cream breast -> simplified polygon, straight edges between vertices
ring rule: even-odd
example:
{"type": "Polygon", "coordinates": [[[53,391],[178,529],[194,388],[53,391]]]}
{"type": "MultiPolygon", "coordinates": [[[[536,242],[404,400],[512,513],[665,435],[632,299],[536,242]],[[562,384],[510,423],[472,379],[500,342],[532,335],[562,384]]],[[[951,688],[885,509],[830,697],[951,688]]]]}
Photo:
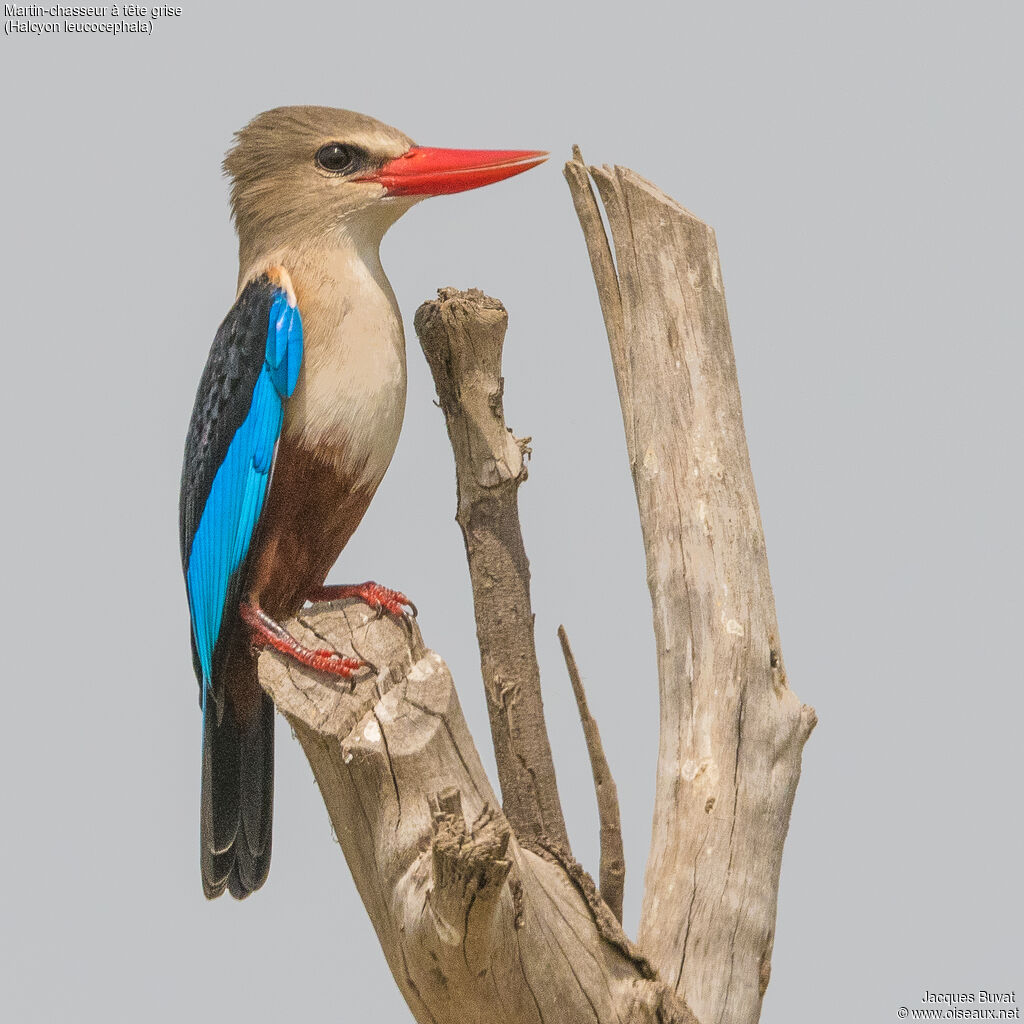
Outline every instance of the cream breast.
{"type": "Polygon", "coordinates": [[[351,245],[335,250],[280,258],[292,278],[303,325],[303,364],[294,393],[285,405],[284,435],[330,461],[354,487],[376,488],[394,455],[404,416],[407,383],[404,332],[395,296],[379,262],[375,245],[368,253],[351,245]]]}

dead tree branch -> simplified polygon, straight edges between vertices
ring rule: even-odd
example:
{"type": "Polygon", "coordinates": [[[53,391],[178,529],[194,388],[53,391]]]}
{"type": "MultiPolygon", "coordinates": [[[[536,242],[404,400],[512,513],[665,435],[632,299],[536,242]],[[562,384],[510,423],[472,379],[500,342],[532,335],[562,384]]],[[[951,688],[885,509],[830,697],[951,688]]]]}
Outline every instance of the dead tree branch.
{"type": "Polygon", "coordinates": [[[654,823],[638,944],[702,1021],[756,1022],[770,971],[781,855],[799,775],[802,748],[816,721],[813,709],[800,703],[786,683],[758,505],[748,455],[717,247],[712,229],[628,168],[586,167],[577,149],[565,172],[588,247],[609,338],[646,551],[658,660],[661,719],[654,823]],[[598,186],[611,230],[614,258],[587,173],[598,186]]]}
{"type": "Polygon", "coordinates": [[[628,1024],[696,1024],[692,1016],[632,946],[576,865],[522,848],[500,811],[470,736],[446,664],[424,645],[417,629],[375,614],[363,604],[347,602],[318,606],[287,625],[299,640],[365,658],[379,667],[357,677],[354,689],[268,650],[260,658],[261,682],[292,726],[314,772],[336,834],[394,976],[417,1021],[426,1024],[589,1024],[615,1020],[628,1024]]]}
{"type": "Polygon", "coordinates": [[[583,729],[592,771],[598,806],[600,833],[600,866],[599,871],[600,895],[621,924],[622,919],[625,872],[625,863],[617,789],[604,752],[597,723],[590,713],[580,674],[564,626],[559,625],[558,634],[583,729]]]}
{"type": "Polygon", "coordinates": [[[515,500],[528,448],[503,423],[500,360],[507,317],[501,304],[476,292],[445,291],[417,312],[416,327],[434,376],[456,460],[458,507],[471,573],[482,668],[504,802],[504,814],[483,770],[444,661],[424,646],[415,624],[381,617],[352,601],[314,608],[288,627],[313,647],[327,644],[374,664],[350,688],[269,651],[260,656],[260,681],[292,726],[309,759],[339,841],[393,973],[416,1019],[424,1024],[712,1024],[755,1024],[770,971],[780,862],[804,744],[816,719],[787,686],[741,409],[716,245],[712,229],[629,170],[586,168],[578,154],[565,170],[588,245],[611,347],[646,551],[657,647],[661,710],[655,817],[637,948],[620,926],[622,862],[614,789],[563,630],[561,635],[588,743],[602,815],[602,896],[569,851],[544,720],[529,598],[529,575],[515,500]],[[599,188],[613,238],[605,235],[590,176],[599,188]]]}
{"type": "Polygon", "coordinates": [[[414,326],[431,369],[455,457],[458,497],[456,518],[463,532],[470,570],[482,671],[505,813],[520,843],[555,843],[569,850],[544,717],[529,590],[530,571],[522,540],[516,492],[527,475],[525,461],[529,439],[517,439],[503,421],[501,356],[508,315],[501,303],[476,290],[441,289],[437,300],[424,303],[417,312],[414,326]]]}

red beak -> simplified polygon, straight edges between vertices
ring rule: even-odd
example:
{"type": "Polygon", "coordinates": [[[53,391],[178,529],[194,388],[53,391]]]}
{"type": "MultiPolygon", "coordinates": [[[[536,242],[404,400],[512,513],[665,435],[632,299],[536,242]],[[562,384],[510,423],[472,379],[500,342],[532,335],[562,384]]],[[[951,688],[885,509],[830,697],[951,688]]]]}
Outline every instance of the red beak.
{"type": "Polygon", "coordinates": [[[543,151],[523,151],[471,150],[412,147],[403,155],[387,163],[373,173],[354,179],[360,181],[372,181],[383,185],[389,195],[408,195],[431,196],[455,193],[490,184],[523,172],[543,162],[549,154],[543,151]]]}

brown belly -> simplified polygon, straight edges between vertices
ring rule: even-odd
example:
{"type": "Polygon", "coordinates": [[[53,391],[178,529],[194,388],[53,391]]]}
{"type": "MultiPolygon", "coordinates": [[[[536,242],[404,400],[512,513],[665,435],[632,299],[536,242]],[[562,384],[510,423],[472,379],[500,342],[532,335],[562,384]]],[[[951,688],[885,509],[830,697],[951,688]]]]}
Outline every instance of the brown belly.
{"type": "Polygon", "coordinates": [[[297,613],[312,590],[323,585],[328,573],[365,513],[377,486],[354,489],[351,480],[339,473],[334,462],[283,438],[279,446],[269,491],[248,562],[246,594],[275,619],[281,620],[297,613]]]}
{"type": "MultiPolygon", "coordinates": [[[[277,454],[271,484],[248,559],[245,595],[280,623],[298,613],[311,591],[320,586],[365,513],[377,486],[357,488],[336,469],[335,463],[282,438],[277,454]]],[[[224,681],[233,713],[244,728],[253,722],[261,707],[261,689],[257,678],[256,657],[249,631],[236,612],[225,654],[224,681]]]]}

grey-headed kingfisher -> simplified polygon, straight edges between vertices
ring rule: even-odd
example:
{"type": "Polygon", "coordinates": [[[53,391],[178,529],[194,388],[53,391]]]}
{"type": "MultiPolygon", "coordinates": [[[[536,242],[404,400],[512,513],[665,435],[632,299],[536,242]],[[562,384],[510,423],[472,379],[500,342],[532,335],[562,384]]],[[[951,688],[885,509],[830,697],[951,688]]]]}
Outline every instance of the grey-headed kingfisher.
{"type": "Polygon", "coordinates": [[[180,541],[191,622],[192,651],[203,716],[200,859],[204,893],[214,899],[226,889],[240,899],[262,886],[270,867],[273,794],[274,708],[257,681],[255,651],[268,645],[313,668],[345,678],[364,666],[360,661],[298,643],[281,624],[308,601],[357,596],[379,610],[402,615],[408,600],[377,583],[325,587],[326,576],[364,515],[395,451],[404,414],[406,371],[403,329],[395,297],[378,258],[385,231],[419,199],[490,184],[535,166],[547,156],[542,152],[432,149],[416,146],[407,136],[370,117],[328,107],[281,107],[259,115],[240,132],[224,163],[240,247],[237,300],[217,331],[201,378],[186,440],[180,499],[180,541]]]}

